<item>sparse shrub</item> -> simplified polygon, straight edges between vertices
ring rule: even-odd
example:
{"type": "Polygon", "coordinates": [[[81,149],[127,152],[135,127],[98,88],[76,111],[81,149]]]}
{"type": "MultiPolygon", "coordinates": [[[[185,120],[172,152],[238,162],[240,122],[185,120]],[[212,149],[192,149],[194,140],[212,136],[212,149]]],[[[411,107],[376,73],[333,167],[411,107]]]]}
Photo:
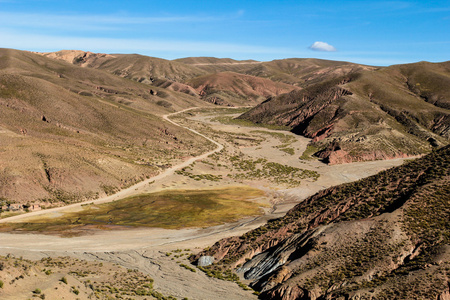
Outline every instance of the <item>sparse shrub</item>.
{"type": "Polygon", "coordinates": [[[157,105],[167,108],[172,106],[173,105],[169,102],[164,100],[160,100],[156,102],[157,105]]]}
{"type": "Polygon", "coordinates": [[[101,184],[100,187],[105,193],[107,195],[111,195],[115,193],[120,189],[116,187],[111,185],[101,184]]]}
{"type": "Polygon", "coordinates": [[[79,294],[79,290],[77,289],[73,286],[72,288],[72,292],[77,295],[79,294]]]}
{"type": "Polygon", "coordinates": [[[166,98],[170,95],[169,94],[162,90],[159,90],[157,96],[158,94],[158,97],[162,98],[166,98]]]}
{"type": "Polygon", "coordinates": [[[184,264],[180,264],[180,266],[186,269],[192,271],[190,272],[195,272],[197,271],[193,268],[189,266],[184,264]]]}

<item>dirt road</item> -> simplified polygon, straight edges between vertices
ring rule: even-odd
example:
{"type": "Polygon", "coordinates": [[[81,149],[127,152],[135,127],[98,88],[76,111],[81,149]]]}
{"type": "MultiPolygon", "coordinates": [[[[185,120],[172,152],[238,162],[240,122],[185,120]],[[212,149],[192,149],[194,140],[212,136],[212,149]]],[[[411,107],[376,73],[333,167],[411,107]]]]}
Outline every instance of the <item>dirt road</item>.
{"type": "Polygon", "coordinates": [[[156,182],[171,175],[176,171],[190,165],[194,162],[205,158],[214,153],[222,150],[224,146],[193,129],[183,126],[169,119],[169,117],[178,114],[191,110],[196,109],[196,107],[192,107],[184,110],[169,114],[163,116],[163,119],[175,125],[186,129],[200,136],[213,143],[217,146],[214,150],[210,151],[198,156],[189,159],[181,163],[171,167],[159,174],[120,191],[114,194],[99,199],[86,201],[73,204],[61,207],[32,212],[30,213],[18,215],[3,219],[0,219],[0,223],[15,222],[19,222],[25,219],[45,214],[49,214],[64,211],[73,211],[81,208],[83,204],[91,203],[98,204],[105,203],[125,198],[134,195],[139,194],[140,190],[145,187],[151,182],[156,182]]]}
{"type": "MultiPolygon", "coordinates": [[[[108,261],[116,263],[130,269],[138,269],[150,275],[155,281],[155,288],[164,294],[182,298],[186,296],[190,299],[258,299],[251,292],[245,291],[235,284],[208,277],[201,272],[194,273],[182,267],[166,253],[178,249],[187,249],[195,253],[222,238],[242,234],[261,225],[271,218],[280,217],[295,204],[321,189],[334,185],[363,178],[390,167],[402,164],[403,159],[384,161],[375,161],[333,166],[329,166],[316,161],[300,161],[298,158],[309,142],[306,138],[296,136],[296,141],[290,145],[296,151],[295,155],[288,155],[277,148],[279,141],[268,136],[264,144],[247,147],[234,146],[245,154],[257,158],[275,159],[280,163],[316,171],[321,174],[317,181],[305,181],[298,187],[287,189],[281,189],[261,184],[261,188],[284,196],[283,201],[277,204],[274,210],[260,217],[243,219],[236,222],[207,228],[193,228],[177,230],[171,230],[155,228],[138,228],[123,230],[97,231],[88,235],[69,238],[36,234],[18,234],[0,233],[0,255],[5,255],[9,253],[31,259],[37,259],[50,256],[70,256],[82,259],[108,261]]],[[[110,196],[94,201],[94,203],[103,203],[120,199],[135,194],[169,188],[206,188],[212,185],[218,187],[228,183],[224,182],[205,182],[189,181],[184,177],[174,174],[175,170],[189,166],[195,161],[203,160],[211,154],[225,149],[223,143],[216,141],[188,126],[181,125],[169,119],[170,116],[194,109],[193,108],[164,116],[165,120],[194,132],[217,146],[214,150],[192,158],[171,168],[156,176],[110,196]],[[147,183],[155,181],[151,186],[147,183]]],[[[249,134],[256,129],[233,125],[225,125],[212,122],[200,116],[196,120],[207,124],[214,130],[228,131],[234,134],[249,134]]],[[[28,217],[51,213],[57,214],[63,210],[74,210],[81,209],[81,202],[74,205],[25,214],[1,220],[0,222],[24,221],[28,217]]],[[[233,143],[227,143],[227,148],[233,147],[233,143]]],[[[185,258],[180,258],[181,262],[187,263],[185,258]]],[[[202,168],[198,163],[194,168],[202,168]]]]}

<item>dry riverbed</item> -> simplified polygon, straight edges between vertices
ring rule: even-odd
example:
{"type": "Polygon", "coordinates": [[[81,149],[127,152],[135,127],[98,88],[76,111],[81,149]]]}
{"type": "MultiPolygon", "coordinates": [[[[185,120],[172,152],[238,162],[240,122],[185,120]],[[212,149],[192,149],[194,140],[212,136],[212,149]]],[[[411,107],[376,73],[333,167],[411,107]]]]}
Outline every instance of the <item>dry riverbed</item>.
{"type": "MultiPolygon", "coordinates": [[[[262,190],[264,195],[253,201],[263,207],[264,214],[258,216],[252,215],[233,222],[207,227],[172,229],[106,226],[101,230],[94,226],[85,226],[78,236],[70,238],[52,235],[24,233],[20,234],[0,233],[0,255],[11,254],[34,260],[46,257],[68,256],[82,260],[112,263],[131,269],[135,269],[154,279],[153,288],[167,297],[195,299],[257,299],[250,291],[245,291],[235,283],[208,277],[198,269],[190,270],[186,257],[191,253],[195,253],[224,237],[242,234],[265,223],[267,219],[282,216],[287,210],[310,195],[324,188],[369,176],[387,168],[403,164],[401,159],[328,166],[315,159],[300,159],[306,148],[309,140],[288,132],[256,127],[249,127],[244,124],[223,123],[226,116],[233,116],[233,110],[197,111],[191,110],[172,117],[173,121],[180,125],[191,129],[215,141],[218,148],[210,153],[173,169],[163,176],[159,176],[133,187],[120,196],[125,197],[174,190],[198,190],[228,188],[236,189],[249,187],[262,190]]],[[[29,216],[21,216],[14,221],[23,223],[29,216]]],[[[79,205],[71,208],[72,212],[82,209],[79,205]]],[[[62,214],[68,208],[52,212],[62,214]]],[[[117,194],[109,200],[118,200],[117,194]]],[[[48,289],[54,289],[54,285],[48,285],[48,289]]],[[[3,292],[0,288],[0,297],[3,292]]]]}

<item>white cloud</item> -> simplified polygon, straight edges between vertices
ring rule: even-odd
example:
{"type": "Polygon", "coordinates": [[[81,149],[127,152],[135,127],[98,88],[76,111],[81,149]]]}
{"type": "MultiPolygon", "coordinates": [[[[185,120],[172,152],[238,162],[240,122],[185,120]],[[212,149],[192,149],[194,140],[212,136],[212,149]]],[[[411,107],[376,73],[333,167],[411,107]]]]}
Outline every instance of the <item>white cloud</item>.
{"type": "Polygon", "coordinates": [[[333,46],[325,42],[316,41],[308,48],[315,51],[320,51],[333,52],[338,50],[333,46]]]}

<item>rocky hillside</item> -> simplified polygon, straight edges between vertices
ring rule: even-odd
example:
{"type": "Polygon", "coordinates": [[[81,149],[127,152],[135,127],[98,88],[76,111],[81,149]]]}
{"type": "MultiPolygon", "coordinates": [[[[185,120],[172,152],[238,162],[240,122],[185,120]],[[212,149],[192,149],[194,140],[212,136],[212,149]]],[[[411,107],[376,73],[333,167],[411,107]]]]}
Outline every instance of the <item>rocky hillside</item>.
{"type": "Polygon", "coordinates": [[[345,75],[353,72],[365,70],[374,70],[378,68],[346,62],[316,59],[306,58],[308,59],[295,58],[276,60],[264,62],[249,60],[238,61],[230,59],[222,59],[207,57],[192,57],[175,60],[190,65],[203,70],[210,74],[222,72],[232,72],[266,78],[276,82],[281,82],[292,85],[303,87],[329,79],[345,75]]]}
{"type": "Polygon", "coordinates": [[[313,139],[313,145],[320,150],[315,153],[326,162],[332,164],[369,160],[410,156],[429,152],[433,147],[446,145],[450,138],[450,111],[448,107],[449,100],[447,86],[450,86],[450,71],[448,63],[434,64],[426,63],[394,66],[377,70],[360,71],[337,77],[311,85],[302,90],[270,98],[240,117],[254,122],[290,126],[294,132],[313,139]]]}
{"type": "Polygon", "coordinates": [[[205,101],[216,104],[229,105],[255,105],[261,102],[268,97],[275,96],[289,92],[293,90],[299,90],[299,88],[291,85],[273,81],[263,78],[231,72],[222,72],[198,77],[187,81],[186,83],[194,88],[205,101]]]}
{"type": "Polygon", "coordinates": [[[301,87],[305,87],[334,78],[353,73],[366,70],[375,70],[378,68],[348,62],[324,60],[309,58],[305,59],[299,58],[291,58],[289,59],[275,60],[256,65],[255,65],[244,73],[251,75],[270,79],[274,81],[295,85],[301,87]]]}
{"type": "Polygon", "coordinates": [[[110,54],[96,53],[73,50],[64,50],[59,52],[43,53],[44,56],[52,58],[60,59],[79,66],[103,70],[118,76],[134,80],[140,82],[151,84],[155,79],[162,79],[180,82],[206,74],[206,72],[193,66],[188,65],[174,61],[134,54],[110,54]]]}
{"type": "Polygon", "coordinates": [[[375,69],[376,68],[351,63],[314,59],[289,59],[260,62],[252,60],[239,61],[227,58],[201,57],[192,57],[174,60],[173,61],[133,54],[107,54],[87,52],[75,50],[63,50],[61,51],[41,54],[47,57],[66,61],[83,67],[103,70],[116,75],[143,83],[166,88],[200,98],[207,102],[222,106],[243,105],[254,105],[266,99],[266,98],[306,87],[312,84],[358,71],[375,69]]]}
{"type": "Polygon", "coordinates": [[[27,52],[7,49],[0,49],[0,62],[0,202],[40,202],[46,206],[58,205],[111,193],[161,171],[164,166],[182,158],[200,153],[209,147],[202,138],[162,120],[160,115],[192,106],[205,105],[202,101],[188,95],[143,84],[116,76],[100,70],[79,67],[62,61],[27,52]]]}
{"type": "MultiPolygon", "coordinates": [[[[312,146],[316,148],[316,155],[328,163],[335,164],[359,161],[412,156],[429,152],[434,147],[446,145],[450,137],[449,96],[447,87],[450,83],[449,63],[434,64],[425,62],[379,68],[344,62],[313,59],[288,59],[260,62],[250,60],[240,61],[207,57],[187,58],[171,61],[137,55],[111,55],[77,51],[61,51],[44,55],[62,59],[84,67],[104,70],[113,74],[164,89],[161,96],[168,90],[184,93],[193,98],[217,105],[228,106],[240,106],[255,105],[268,99],[241,117],[257,123],[265,123],[290,126],[294,132],[314,139],[312,146]]],[[[168,103],[161,101],[162,106],[168,103]]]]}
{"type": "Polygon", "coordinates": [[[271,220],[265,225],[240,236],[222,240],[191,259],[196,260],[203,256],[213,256],[216,262],[206,268],[216,272],[233,268],[247,279],[252,281],[251,286],[261,292],[260,299],[447,299],[450,295],[450,222],[450,146],[446,146],[423,157],[356,182],[326,189],[298,204],[282,218],[271,220]]]}

